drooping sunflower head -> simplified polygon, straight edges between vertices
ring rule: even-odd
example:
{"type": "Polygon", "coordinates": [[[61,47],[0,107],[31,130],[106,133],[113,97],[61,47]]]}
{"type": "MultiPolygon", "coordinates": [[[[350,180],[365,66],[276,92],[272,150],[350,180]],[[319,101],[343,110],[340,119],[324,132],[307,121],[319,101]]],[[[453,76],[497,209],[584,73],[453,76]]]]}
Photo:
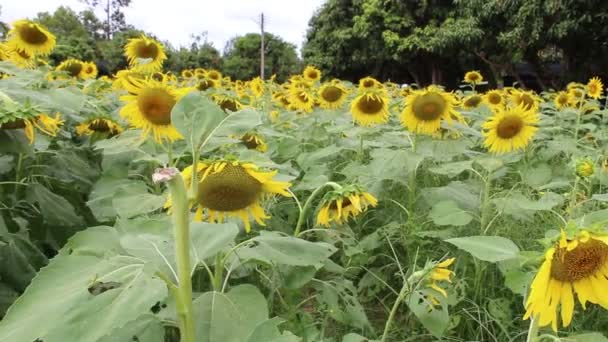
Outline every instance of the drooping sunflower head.
{"type": "Polygon", "coordinates": [[[235,96],[227,94],[216,94],[212,95],[212,98],[216,104],[218,104],[223,111],[227,113],[237,111],[243,108],[243,105],[235,96]]]}
{"type": "Polygon", "coordinates": [[[251,132],[244,134],[240,139],[242,144],[248,149],[252,150],[256,150],[260,152],[266,152],[268,149],[268,147],[261,135],[251,132]]]}
{"type": "Polygon", "coordinates": [[[120,133],[124,130],[117,122],[112,119],[108,117],[95,117],[84,121],[76,127],[76,133],[80,136],[89,136],[95,134],[111,137],[120,133]]]}
{"type": "Polygon", "coordinates": [[[155,40],[142,35],[141,37],[129,39],[129,40],[125,47],[125,51],[124,55],[126,56],[130,66],[144,72],[153,72],[161,69],[163,63],[167,57],[165,53],[164,48],[160,43],[155,40]]]}
{"type": "Polygon", "coordinates": [[[584,100],[585,94],[584,88],[574,87],[573,87],[568,90],[569,105],[573,107],[578,105],[580,102],[584,100]]]}
{"type": "Polygon", "coordinates": [[[526,109],[530,109],[534,111],[538,111],[540,104],[540,98],[532,91],[516,90],[512,92],[510,99],[514,107],[522,106],[526,109]]]}
{"type": "Polygon", "coordinates": [[[29,54],[23,50],[19,50],[12,48],[9,51],[9,60],[16,65],[21,68],[29,69],[35,67],[35,60],[34,55],[29,54]]]}
{"type": "Polygon", "coordinates": [[[581,83],[577,82],[569,82],[566,87],[567,90],[570,90],[574,88],[584,89],[585,87],[585,85],[581,83]]]}
{"type": "Polygon", "coordinates": [[[264,82],[260,77],[256,77],[249,82],[249,87],[255,97],[261,97],[264,93],[265,88],[264,86],[264,82]]]}
{"type": "Polygon", "coordinates": [[[561,91],[556,94],[554,101],[554,103],[557,109],[568,107],[570,103],[570,99],[567,92],[563,91],[561,91]]]}
{"type": "Polygon", "coordinates": [[[165,83],[160,82],[150,79],[139,82],[141,83],[129,90],[130,94],[121,96],[120,100],[126,103],[120,111],[120,115],[128,120],[132,127],[142,129],[144,138],[152,133],[156,141],[160,143],[164,140],[174,141],[182,138],[181,135],[171,123],[171,112],[174,106],[190,89],[186,88],[178,89],[165,83]]]}
{"type": "MultiPolygon", "coordinates": [[[[242,220],[248,233],[251,229],[250,218],[254,219],[259,225],[264,226],[264,220],[269,218],[261,204],[265,199],[276,194],[288,197],[292,195],[287,191],[291,183],[273,180],[278,171],[262,171],[255,164],[237,161],[219,160],[221,161],[199,161],[197,168],[198,189],[196,198],[192,206],[196,208],[195,221],[222,222],[229,217],[236,217],[242,220]]],[[[181,172],[186,184],[191,182],[193,174],[193,167],[189,166],[181,172]]],[[[169,200],[165,207],[171,207],[169,200]]]]}
{"type": "Polygon", "coordinates": [[[483,98],[484,102],[492,108],[503,106],[504,106],[504,98],[502,92],[499,90],[494,89],[489,91],[484,94],[483,98]]]}
{"type": "Polygon", "coordinates": [[[483,81],[483,77],[479,71],[469,71],[465,73],[464,80],[465,83],[474,84],[478,84],[482,82],[483,81]]]}
{"type": "Polygon", "coordinates": [[[80,72],[80,77],[84,79],[89,79],[94,78],[98,75],[98,70],[96,64],[93,62],[83,62],[82,67],[81,74],[80,72]]]}
{"type": "Polygon", "coordinates": [[[8,44],[15,50],[24,52],[28,55],[33,56],[42,56],[50,54],[56,44],[56,37],[41,25],[28,20],[19,20],[12,23],[12,28],[8,33],[8,44]]]}
{"type": "Polygon", "coordinates": [[[282,90],[280,90],[272,93],[272,99],[274,103],[280,107],[287,108],[285,109],[290,108],[290,102],[288,98],[289,94],[282,90]]]}
{"type": "Polygon", "coordinates": [[[206,78],[203,78],[197,83],[196,88],[196,89],[200,91],[204,91],[212,88],[216,88],[218,87],[218,83],[210,79],[206,78]]]}
{"type": "Polygon", "coordinates": [[[311,88],[304,87],[298,86],[291,86],[288,92],[287,100],[289,104],[291,110],[297,110],[302,111],[306,113],[312,112],[314,105],[316,100],[314,95],[315,95],[311,88]]]}
{"type": "Polygon", "coordinates": [[[522,105],[517,107],[499,108],[483,125],[483,134],[485,138],[484,144],[491,152],[499,154],[523,149],[528,145],[534,136],[538,129],[536,126],[539,121],[539,116],[537,112],[522,105]]]}
{"type": "Polygon", "coordinates": [[[322,200],[317,216],[317,224],[328,227],[334,222],[338,224],[342,224],[366,211],[370,207],[376,207],[378,202],[374,196],[364,190],[359,186],[355,185],[351,185],[339,189],[335,189],[327,193],[322,200]]]}
{"type": "Polygon", "coordinates": [[[145,80],[145,75],[139,72],[132,70],[119,70],[115,76],[112,84],[112,88],[118,90],[126,90],[133,95],[142,85],[145,80]]]}
{"type": "Polygon", "coordinates": [[[218,71],[214,69],[210,69],[212,70],[207,70],[205,76],[206,74],[206,77],[212,80],[219,82],[222,80],[222,74],[218,71]]]}
{"type": "Polygon", "coordinates": [[[595,169],[595,164],[593,160],[589,158],[584,158],[577,160],[575,163],[575,172],[578,177],[585,178],[591,177],[594,173],[595,169]]]}
{"type": "Polygon", "coordinates": [[[84,73],[85,62],[77,59],[70,58],[64,61],[57,66],[55,70],[66,73],[71,77],[74,78],[83,78],[84,73]]]}
{"type": "Polygon", "coordinates": [[[573,294],[576,294],[581,305],[585,310],[587,302],[598,304],[605,308],[608,308],[608,297],[605,290],[608,286],[608,236],[603,233],[599,233],[582,230],[567,236],[566,232],[562,230],[560,241],[545,252],[545,259],[537,273],[530,287],[530,293],[525,305],[526,309],[524,319],[532,317],[537,319],[540,327],[551,325],[555,332],[558,328],[558,313],[563,327],[568,326],[572,321],[575,303],[573,294]]]}
{"type": "Polygon", "coordinates": [[[601,80],[597,77],[595,77],[590,79],[586,86],[587,90],[587,95],[592,98],[596,99],[600,98],[603,92],[603,84],[601,80]]]}
{"type": "Polygon", "coordinates": [[[416,90],[406,97],[406,106],[401,115],[401,121],[402,125],[412,132],[430,135],[434,134],[440,129],[442,120],[448,123],[452,123],[452,117],[461,117],[454,109],[457,100],[452,93],[448,93],[436,86],[430,86],[425,89],[416,90]]]}
{"type": "Polygon", "coordinates": [[[476,108],[483,102],[483,98],[481,95],[477,94],[472,94],[474,95],[470,95],[463,99],[462,104],[462,106],[466,109],[472,109],[476,108]]]}
{"type": "MultiPolygon", "coordinates": [[[[446,281],[451,283],[451,279],[454,275],[454,272],[447,268],[455,262],[455,258],[450,258],[438,263],[434,262],[432,267],[427,277],[427,287],[441,294],[445,298],[447,298],[447,291],[440,286],[440,282],[446,281]]],[[[435,296],[429,295],[427,298],[432,306],[439,305],[439,300],[435,296]]]]}
{"type": "Polygon", "coordinates": [[[383,88],[383,87],[382,83],[377,80],[376,79],[369,76],[359,80],[359,90],[361,91],[365,91],[377,88],[383,88]]]}
{"type": "Polygon", "coordinates": [[[350,109],[354,122],[363,126],[373,126],[379,124],[388,122],[389,116],[389,111],[388,107],[389,99],[385,92],[375,89],[371,89],[367,91],[360,92],[358,96],[351,102],[350,109]]]}
{"type": "Polygon", "coordinates": [[[322,85],[318,92],[318,99],[321,108],[328,109],[335,109],[340,108],[346,99],[348,92],[346,88],[339,83],[330,82],[322,85]]]}
{"type": "Polygon", "coordinates": [[[313,66],[309,65],[304,70],[302,74],[305,79],[309,81],[319,81],[321,78],[321,71],[317,68],[313,66]]]}
{"type": "Polygon", "coordinates": [[[27,103],[23,108],[19,107],[8,106],[4,110],[0,119],[0,129],[5,130],[18,130],[23,129],[26,136],[30,143],[34,143],[35,139],[35,129],[49,136],[54,137],[56,136],[64,122],[61,117],[60,113],[56,113],[54,117],[51,116],[45,113],[36,113],[34,107],[30,107],[27,103]]]}
{"type": "Polygon", "coordinates": [[[190,69],[185,69],[181,71],[181,76],[184,78],[188,79],[193,77],[194,76],[194,72],[190,69]]]}

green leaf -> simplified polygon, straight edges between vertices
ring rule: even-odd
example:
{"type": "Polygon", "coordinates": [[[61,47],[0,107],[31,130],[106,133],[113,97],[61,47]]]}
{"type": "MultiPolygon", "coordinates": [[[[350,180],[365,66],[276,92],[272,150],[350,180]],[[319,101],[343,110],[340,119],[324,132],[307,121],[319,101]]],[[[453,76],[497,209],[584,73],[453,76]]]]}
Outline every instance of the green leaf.
{"type": "Polygon", "coordinates": [[[36,202],[40,207],[40,211],[48,224],[60,226],[79,226],[84,224],[83,218],[76,214],[76,212],[72,204],[62,197],[53,193],[41,184],[31,184],[28,188],[27,199],[31,202],[36,202]]]}
{"type": "Polygon", "coordinates": [[[544,163],[539,163],[539,164],[523,169],[522,172],[524,182],[531,187],[539,187],[545,185],[551,181],[553,177],[552,169],[548,164],[544,163]]]}
{"type": "Polygon", "coordinates": [[[381,340],[372,340],[358,334],[354,333],[350,333],[342,337],[342,342],[376,342],[381,340]]]}
{"type": "Polygon", "coordinates": [[[608,342],[608,338],[606,337],[601,333],[597,332],[592,332],[594,333],[589,333],[573,335],[568,336],[567,339],[568,341],[577,342],[608,342]]]}
{"type": "Polygon", "coordinates": [[[465,161],[454,162],[442,164],[440,166],[429,168],[429,171],[438,174],[445,175],[451,178],[455,177],[461,173],[471,168],[473,162],[469,160],[465,161]]]}
{"type": "Polygon", "coordinates": [[[317,290],[317,298],[319,302],[327,307],[330,317],[339,322],[362,330],[373,330],[367,317],[366,313],[357,296],[357,291],[351,281],[341,278],[337,278],[330,281],[325,281],[318,283],[314,282],[314,286],[317,290]]]}
{"type": "MultiPolygon", "coordinates": [[[[408,307],[420,321],[425,328],[434,336],[438,338],[442,336],[449,323],[449,317],[447,303],[445,300],[440,301],[440,306],[431,306],[431,303],[423,296],[427,293],[427,289],[422,291],[415,291],[408,297],[406,303],[408,307]]],[[[436,296],[435,292],[430,294],[436,296]]]]}
{"type": "Polygon", "coordinates": [[[429,216],[435,224],[442,226],[446,225],[461,226],[468,224],[473,218],[470,214],[466,212],[459,208],[457,203],[453,201],[450,200],[446,201],[442,201],[437,203],[433,206],[429,216]]]}
{"type": "Polygon", "coordinates": [[[172,123],[186,140],[190,148],[199,147],[203,142],[226,117],[226,115],[223,110],[208,97],[197,91],[191,92],[184,96],[172,109],[171,118],[172,123]]]}
{"type": "Polygon", "coordinates": [[[112,204],[119,216],[125,218],[129,218],[154,211],[161,208],[166,200],[165,196],[148,193],[146,184],[142,182],[138,182],[126,187],[118,188],[114,194],[112,204]]]}
{"type": "Polygon", "coordinates": [[[112,332],[101,339],[97,342],[129,342],[133,341],[144,342],[164,342],[165,331],[162,323],[159,318],[158,318],[152,314],[147,314],[139,317],[137,320],[130,322],[123,327],[112,332]]]}
{"type": "Polygon", "coordinates": [[[191,232],[192,250],[194,262],[199,262],[213,256],[231,244],[239,233],[239,228],[234,224],[215,224],[199,222],[192,223],[190,228],[191,232]]]}
{"type": "Polygon", "coordinates": [[[289,332],[281,333],[277,326],[284,322],[281,318],[275,317],[267,320],[258,324],[255,329],[251,334],[246,341],[249,342],[267,341],[270,342],[301,342],[301,338],[298,337],[289,332]]]}
{"type": "Polygon", "coordinates": [[[4,156],[0,156],[0,174],[4,174],[12,170],[15,166],[14,157],[11,155],[2,155],[4,156]]]}
{"type": "Polygon", "coordinates": [[[142,316],[150,313],[150,309],[156,302],[164,300],[168,294],[165,283],[151,275],[137,259],[119,256],[104,260],[89,256],[66,256],[60,255],[39,273],[25,292],[11,307],[5,317],[0,323],[0,341],[5,342],[41,340],[47,342],[80,341],[96,341],[142,316]]]}
{"type": "Polygon", "coordinates": [[[446,186],[440,187],[426,188],[422,190],[422,194],[426,202],[430,204],[438,203],[439,202],[449,200],[456,202],[460,208],[462,208],[468,212],[477,212],[480,206],[479,193],[479,187],[474,187],[466,183],[458,181],[453,181],[446,186]]]}
{"type": "Polygon", "coordinates": [[[594,194],[592,197],[592,199],[597,201],[604,202],[608,202],[608,193],[604,194],[594,194]]]}
{"type": "Polygon", "coordinates": [[[444,240],[471,254],[475,257],[481,260],[491,262],[496,262],[516,258],[519,252],[519,248],[510,240],[506,238],[497,236],[468,236],[470,237],[455,238],[444,240]]]}

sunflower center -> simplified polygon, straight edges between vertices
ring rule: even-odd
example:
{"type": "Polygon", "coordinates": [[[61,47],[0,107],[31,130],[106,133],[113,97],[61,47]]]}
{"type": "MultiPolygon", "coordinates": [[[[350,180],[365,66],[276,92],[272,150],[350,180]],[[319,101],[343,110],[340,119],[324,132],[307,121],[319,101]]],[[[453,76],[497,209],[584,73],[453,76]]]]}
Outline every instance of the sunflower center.
{"type": "Polygon", "coordinates": [[[212,87],[213,87],[213,81],[205,79],[201,81],[200,81],[197,86],[197,89],[201,91],[204,91],[212,87]]]}
{"type": "Polygon", "coordinates": [[[65,65],[61,70],[67,72],[70,76],[75,77],[77,77],[80,73],[83,67],[81,63],[77,62],[69,62],[69,63],[65,65]]]}
{"type": "Polygon", "coordinates": [[[143,43],[138,44],[136,51],[137,57],[140,58],[151,58],[153,59],[157,57],[158,53],[158,48],[156,44],[152,42],[147,42],[143,43]]]}
{"type": "Polygon", "coordinates": [[[510,115],[503,118],[497,126],[496,132],[499,137],[503,139],[509,139],[517,135],[521,131],[524,126],[524,122],[519,116],[515,115],[510,115]]]}
{"type": "Polygon", "coordinates": [[[494,105],[497,105],[501,103],[502,102],[502,98],[500,94],[494,93],[489,93],[488,96],[488,102],[494,105]]]}
{"type": "MultiPolygon", "coordinates": [[[[349,198],[343,198],[342,203],[342,207],[343,209],[351,205],[351,202],[349,198]]],[[[331,201],[330,206],[329,204],[330,209],[334,210],[338,210],[337,201],[331,201]]]]}
{"type": "Polygon", "coordinates": [[[433,121],[439,119],[445,111],[446,103],[442,96],[437,93],[432,92],[420,96],[415,99],[413,105],[413,112],[417,119],[424,121],[433,121]]]}
{"type": "Polygon", "coordinates": [[[88,128],[93,131],[98,132],[106,132],[110,131],[110,128],[108,124],[105,120],[95,120],[90,123],[89,122],[88,128]]]}
{"type": "Polygon", "coordinates": [[[36,25],[31,24],[29,25],[20,26],[17,30],[22,40],[29,44],[34,45],[43,45],[48,39],[47,35],[39,29],[40,28],[36,25]]]}
{"type": "Polygon", "coordinates": [[[208,73],[208,77],[213,80],[219,80],[221,76],[220,75],[218,72],[212,71],[208,73]]]}
{"type": "Polygon", "coordinates": [[[523,104],[526,109],[529,109],[533,107],[534,105],[534,99],[528,94],[522,94],[519,98],[519,100],[517,104],[523,104]]]}
{"type": "Polygon", "coordinates": [[[475,73],[473,73],[468,75],[468,80],[472,82],[478,81],[479,77],[479,75],[475,73]]]}
{"type": "Polygon", "coordinates": [[[362,86],[365,88],[370,88],[374,87],[375,83],[373,80],[365,80],[362,82],[362,86]]]}
{"type": "Polygon", "coordinates": [[[248,173],[243,167],[237,165],[227,164],[222,171],[213,174],[209,174],[204,180],[199,183],[197,202],[203,207],[213,210],[220,211],[234,211],[244,209],[256,202],[262,191],[262,184],[248,173]]]}
{"type": "Polygon", "coordinates": [[[15,119],[15,120],[4,123],[0,125],[0,128],[3,129],[11,130],[12,129],[20,129],[25,128],[25,121],[22,119],[15,119]]]}
{"type": "Polygon", "coordinates": [[[567,95],[563,95],[563,94],[559,96],[558,97],[557,102],[562,105],[564,105],[568,103],[568,99],[567,95]]]}
{"type": "Polygon", "coordinates": [[[468,107],[476,107],[481,103],[482,99],[480,96],[476,95],[470,97],[465,100],[465,105],[468,107]]]}
{"type": "Polygon", "coordinates": [[[380,97],[374,96],[363,96],[357,104],[357,109],[364,114],[371,115],[375,115],[379,113],[383,109],[384,105],[384,101],[380,97]]]}
{"type": "Polygon", "coordinates": [[[246,134],[242,136],[241,140],[244,145],[249,149],[256,149],[258,146],[259,145],[256,140],[255,137],[249,134],[246,134]]]}
{"type": "Polygon", "coordinates": [[[331,103],[338,101],[342,96],[342,91],[340,88],[333,86],[328,86],[330,87],[326,87],[322,92],[321,95],[324,100],[328,102],[333,102],[331,103]]]}
{"type": "Polygon", "coordinates": [[[174,97],[164,89],[146,89],[141,93],[140,93],[137,100],[139,108],[145,118],[152,123],[158,125],[167,125],[171,124],[171,111],[176,102],[174,97]]]}
{"type": "Polygon", "coordinates": [[[576,248],[570,251],[565,248],[559,248],[555,253],[552,260],[550,273],[552,278],[560,281],[569,282],[573,282],[591,276],[598,270],[603,267],[608,258],[608,246],[600,241],[591,239],[587,242],[580,242],[576,248]]]}
{"type": "Polygon", "coordinates": [[[306,103],[309,101],[309,98],[306,92],[302,91],[297,94],[297,97],[301,102],[306,103]]]}
{"type": "Polygon", "coordinates": [[[163,74],[159,72],[156,72],[152,74],[152,79],[156,80],[157,81],[162,82],[164,80],[164,76],[163,74]]]}
{"type": "Polygon", "coordinates": [[[220,102],[220,108],[225,112],[229,111],[233,112],[238,110],[238,106],[236,101],[232,99],[225,99],[220,102]]]}
{"type": "Polygon", "coordinates": [[[309,71],[307,75],[308,77],[308,78],[312,79],[316,79],[318,77],[318,73],[317,72],[313,70],[314,71],[309,71]]]}

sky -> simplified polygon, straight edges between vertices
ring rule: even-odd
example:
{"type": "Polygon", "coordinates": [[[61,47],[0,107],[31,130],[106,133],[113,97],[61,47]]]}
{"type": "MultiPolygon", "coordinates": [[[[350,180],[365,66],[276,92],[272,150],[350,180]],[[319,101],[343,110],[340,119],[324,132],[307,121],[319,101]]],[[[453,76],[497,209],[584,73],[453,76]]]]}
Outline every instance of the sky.
{"type": "MultiPolygon", "coordinates": [[[[266,31],[277,35],[300,48],[304,40],[308,22],[316,9],[326,0],[171,0],[132,0],[130,6],[124,10],[127,23],[155,35],[161,40],[169,41],[176,47],[189,45],[192,40],[191,35],[207,31],[209,41],[222,52],[227,41],[235,36],[253,32],[259,32],[259,15],[263,12],[265,16],[266,31]]],[[[4,0],[1,6],[0,21],[9,23],[18,19],[35,17],[37,13],[47,11],[52,13],[59,6],[68,6],[78,12],[86,8],[85,4],[77,0],[4,0]]],[[[97,9],[98,18],[104,13],[97,9]]]]}

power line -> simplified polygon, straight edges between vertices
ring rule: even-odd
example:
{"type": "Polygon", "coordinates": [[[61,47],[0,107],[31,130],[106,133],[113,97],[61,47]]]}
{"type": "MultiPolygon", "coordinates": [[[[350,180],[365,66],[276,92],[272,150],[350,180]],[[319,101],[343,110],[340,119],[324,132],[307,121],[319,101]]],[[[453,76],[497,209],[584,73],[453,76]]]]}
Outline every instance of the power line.
{"type": "Polygon", "coordinates": [[[260,64],[260,77],[263,81],[265,77],[264,73],[265,65],[265,53],[264,40],[265,36],[264,17],[264,13],[261,13],[260,18],[261,38],[261,42],[260,55],[261,59],[260,64]]]}

